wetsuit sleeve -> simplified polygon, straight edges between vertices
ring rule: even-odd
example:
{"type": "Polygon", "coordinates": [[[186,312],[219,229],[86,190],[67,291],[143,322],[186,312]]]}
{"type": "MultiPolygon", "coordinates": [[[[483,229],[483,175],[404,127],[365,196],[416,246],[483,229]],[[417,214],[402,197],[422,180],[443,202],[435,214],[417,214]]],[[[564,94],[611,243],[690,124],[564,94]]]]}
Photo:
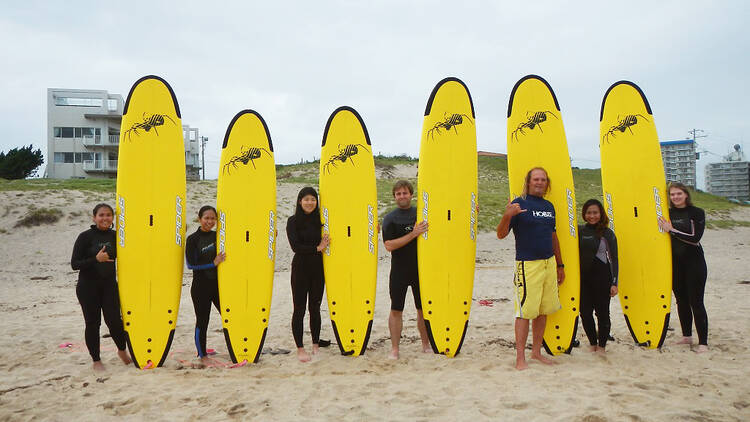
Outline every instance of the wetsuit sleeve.
{"type": "Polygon", "coordinates": [[[86,251],[89,241],[86,231],[78,236],[73,249],[71,260],[71,266],[73,270],[79,270],[89,268],[93,266],[97,263],[96,256],[86,256],[86,251]]]}
{"type": "Polygon", "coordinates": [[[705,229],[705,212],[701,209],[695,208],[694,212],[690,212],[690,217],[691,233],[686,233],[674,229],[669,233],[676,238],[685,242],[696,245],[700,242],[705,229]]]}
{"type": "Polygon", "coordinates": [[[287,222],[286,230],[289,243],[294,253],[305,254],[313,254],[317,253],[317,245],[313,246],[303,244],[300,239],[295,229],[294,224],[293,218],[289,218],[287,222]]]}
{"type": "Polygon", "coordinates": [[[612,285],[618,285],[619,266],[618,255],[618,248],[616,236],[612,230],[608,228],[610,236],[610,241],[608,242],[609,248],[609,258],[611,263],[612,275],[612,285]]]}
{"type": "Polygon", "coordinates": [[[214,263],[203,264],[198,264],[200,252],[197,244],[198,240],[198,235],[192,235],[187,238],[186,244],[186,260],[188,269],[195,270],[203,270],[217,267],[214,263]]]}
{"type": "Polygon", "coordinates": [[[384,220],[382,229],[383,235],[383,242],[395,239],[399,236],[396,232],[396,227],[393,223],[393,219],[386,217],[384,220]]]}

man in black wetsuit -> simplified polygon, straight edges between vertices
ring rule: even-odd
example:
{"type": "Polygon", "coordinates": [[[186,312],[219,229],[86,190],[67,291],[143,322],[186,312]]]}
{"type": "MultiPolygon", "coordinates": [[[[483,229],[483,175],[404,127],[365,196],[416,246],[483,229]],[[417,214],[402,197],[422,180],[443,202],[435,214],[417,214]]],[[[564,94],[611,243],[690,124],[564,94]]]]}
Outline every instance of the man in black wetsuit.
{"type": "Polygon", "coordinates": [[[391,300],[391,311],[389,317],[389,328],[391,336],[392,349],[389,358],[394,359],[399,359],[399,346],[403,322],[403,312],[407,289],[411,285],[417,316],[417,325],[421,339],[423,352],[429,353],[431,349],[422,312],[419,287],[419,280],[417,262],[417,237],[428,229],[428,223],[423,221],[416,225],[416,208],[411,203],[413,192],[413,187],[408,181],[400,180],[394,186],[392,191],[398,208],[387,214],[383,221],[383,239],[386,250],[392,253],[392,262],[389,280],[389,288],[391,300]]]}

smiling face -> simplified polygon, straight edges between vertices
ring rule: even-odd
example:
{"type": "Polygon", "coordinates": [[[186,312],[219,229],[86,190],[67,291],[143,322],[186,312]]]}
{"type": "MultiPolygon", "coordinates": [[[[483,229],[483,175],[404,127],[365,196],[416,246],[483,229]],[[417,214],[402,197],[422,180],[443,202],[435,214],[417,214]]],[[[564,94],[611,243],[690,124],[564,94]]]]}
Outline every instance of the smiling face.
{"type": "Polygon", "coordinates": [[[317,205],[317,200],[315,196],[311,195],[305,195],[299,202],[305,214],[310,214],[316,209],[317,205]]]}
{"type": "Polygon", "coordinates": [[[398,189],[394,192],[394,196],[397,206],[402,209],[407,209],[411,207],[411,202],[413,194],[411,193],[407,187],[403,187],[398,189]]]}
{"type": "Polygon", "coordinates": [[[113,220],[113,215],[112,211],[109,207],[103,206],[98,209],[96,213],[93,217],[93,220],[98,229],[103,230],[107,230],[111,228],[113,220]]]}
{"type": "Polygon", "coordinates": [[[669,192],[670,200],[676,208],[682,208],[686,207],[687,195],[682,189],[676,187],[672,187],[669,192]]]}
{"type": "Polygon", "coordinates": [[[585,210],[584,218],[586,222],[592,225],[596,225],[601,219],[601,214],[598,206],[592,204],[585,210]]]}
{"type": "Polygon", "coordinates": [[[216,213],[211,209],[202,212],[204,213],[199,217],[199,221],[201,226],[201,230],[205,232],[211,231],[215,225],[217,220],[216,213]]]}
{"type": "Polygon", "coordinates": [[[528,184],[528,193],[535,196],[539,197],[543,197],[547,191],[548,182],[548,178],[546,172],[540,169],[536,169],[531,172],[528,184]]]}

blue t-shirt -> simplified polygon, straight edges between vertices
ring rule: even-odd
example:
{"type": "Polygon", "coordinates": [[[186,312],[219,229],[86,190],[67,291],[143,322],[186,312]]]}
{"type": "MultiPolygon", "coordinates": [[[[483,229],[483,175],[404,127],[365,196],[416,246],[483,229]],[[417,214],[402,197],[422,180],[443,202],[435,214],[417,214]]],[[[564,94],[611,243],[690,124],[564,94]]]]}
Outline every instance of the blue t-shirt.
{"type": "Polygon", "coordinates": [[[513,230],[516,242],[516,261],[527,261],[547,259],[554,255],[552,235],[555,231],[555,211],[552,203],[542,198],[527,194],[526,200],[520,197],[514,199],[512,203],[517,203],[526,211],[512,217],[509,228],[513,230]]]}

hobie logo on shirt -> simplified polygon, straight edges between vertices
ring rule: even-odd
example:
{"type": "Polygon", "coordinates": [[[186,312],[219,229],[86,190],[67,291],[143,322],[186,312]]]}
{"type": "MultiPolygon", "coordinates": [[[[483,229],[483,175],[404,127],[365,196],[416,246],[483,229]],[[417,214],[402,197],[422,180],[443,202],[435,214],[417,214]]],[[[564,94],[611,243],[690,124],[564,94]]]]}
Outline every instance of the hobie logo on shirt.
{"type": "Polygon", "coordinates": [[[532,211],[532,216],[539,218],[554,218],[554,216],[553,212],[549,211],[537,211],[536,210],[532,211]]]}
{"type": "Polygon", "coordinates": [[[219,213],[219,253],[225,253],[226,229],[226,216],[223,210],[220,210],[219,213]]]}
{"type": "MultiPolygon", "coordinates": [[[[423,203],[423,221],[427,222],[428,220],[428,193],[424,190],[422,195],[423,203]]],[[[424,239],[427,239],[427,231],[425,231],[422,235],[424,239]]]]}
{"type": "Polygon", "coordinates": [[[182,210],[183,212],[182,200],[179,195],[176,198],[176,243],[178,246],[182,246],[182,238],[181,234],[182,222],[182,210]]]}
{"type": "MultiPolygon", "coordinates": [[[[328,208],[324,207],[323,211],[324,225],[324,231],[325,235],[330,233],[329,226],[329,219],[328,208]]],[[[325,251],[326,255],[330,255],[330,243],[326,246],[325,251]]]]}
{"type": "Polygon", "coordinates": [[[374,244],[373,240],[374,232],[374,218],[373,209],[372,205],[368,205],[368,246],[370,253],[374,253],[374,244]]]}
{"type": "Polygon", "coordinates": [[[125,201],[123,197],[119,195],[118,206],[119,204],[118,227],[118,233],[119,243],[121,247],[125,247],[125,201]]]}
{"type": "Polygon", "coordinates": [[[274,253],[275,229],[275,216],[273,210],[271,210],[269,216],[269,229],[268,252],[268,258],[273,261],[274,253]]]}

